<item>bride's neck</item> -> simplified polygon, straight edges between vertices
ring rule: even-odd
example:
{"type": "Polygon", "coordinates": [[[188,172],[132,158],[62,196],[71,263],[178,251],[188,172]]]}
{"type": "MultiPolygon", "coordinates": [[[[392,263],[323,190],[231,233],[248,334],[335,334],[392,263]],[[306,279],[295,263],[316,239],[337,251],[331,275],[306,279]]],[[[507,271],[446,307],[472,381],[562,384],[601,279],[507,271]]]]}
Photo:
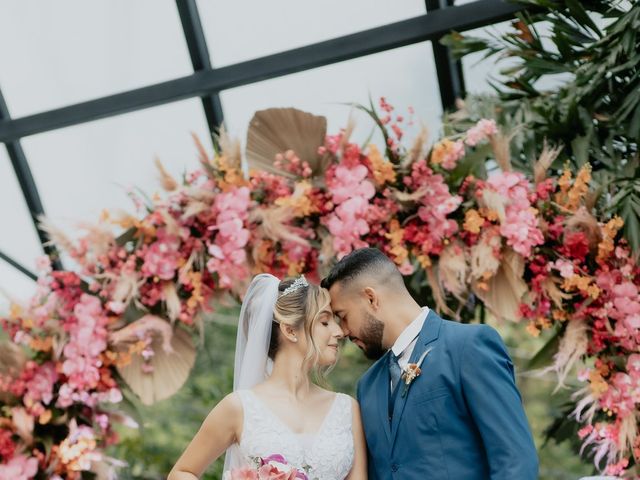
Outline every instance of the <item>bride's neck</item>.
{"type": "Polygon", "coordinates": [[[279,351],[275,358],[272,374],[270,376],[269,381],[275,386],[294,397],[300,399],[306,398],[311,388],[312,384],[309,377],[309,373],[305,368],[303,371],[303,365],[304,359],[298,351],[279,351]]]}

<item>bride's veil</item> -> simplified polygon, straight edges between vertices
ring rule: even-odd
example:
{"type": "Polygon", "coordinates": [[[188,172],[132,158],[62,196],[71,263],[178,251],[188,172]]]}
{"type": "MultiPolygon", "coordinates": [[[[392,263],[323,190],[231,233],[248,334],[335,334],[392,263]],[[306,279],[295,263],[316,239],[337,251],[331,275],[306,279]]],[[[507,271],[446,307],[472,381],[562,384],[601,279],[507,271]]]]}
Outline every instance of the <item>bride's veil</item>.
{"type": "MultiPolygon", "coordinates": [[[[238,327],[235,354],[233,390],[249,389],[265,380],[270,373],[272,367],[272,363],[268,356],[274,308],[278,295],[279,279],[269,274],[261,274],[254,277],[245,295],[241,308],[238,327]]],[[[224,471],[242,466],[244,461],[237,446],[234,445],[227,450],[224,471]]]]}

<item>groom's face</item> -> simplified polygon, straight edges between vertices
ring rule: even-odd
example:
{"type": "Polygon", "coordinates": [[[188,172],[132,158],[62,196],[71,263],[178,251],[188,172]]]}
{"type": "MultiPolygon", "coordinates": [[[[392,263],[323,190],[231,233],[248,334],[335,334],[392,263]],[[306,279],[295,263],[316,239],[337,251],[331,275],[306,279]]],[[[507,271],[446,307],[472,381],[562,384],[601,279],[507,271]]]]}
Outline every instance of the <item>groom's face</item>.
{"type": "Polygon", "coordinates": [[[338,282],[329,289],[331,297],[331,306],[334,313],[340,320],[340,326],[347,337],[362,350],[366,357],[375,360],[381,357],[385,352],[382,343],[384,328],[384,324],[376,315],[366,297],[355,292],[349,292],[338,282]]]}

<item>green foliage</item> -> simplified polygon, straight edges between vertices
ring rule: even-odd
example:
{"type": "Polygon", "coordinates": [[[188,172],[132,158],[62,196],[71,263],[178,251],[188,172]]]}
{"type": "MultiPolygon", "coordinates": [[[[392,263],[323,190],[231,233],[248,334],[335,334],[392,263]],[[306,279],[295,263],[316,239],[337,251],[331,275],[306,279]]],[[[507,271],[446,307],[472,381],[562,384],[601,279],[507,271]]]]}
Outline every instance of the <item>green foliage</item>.
{"type": "MultiPolygon", "coordinates": [[[[625,222],[624,235],[636,253],[640,252],[640,161],[638,147],[640,136],[640,3],[608,0],[519,0],[529,8],[513,24],[513,30],[488,40],[454,33],[443,40],[459,58],[470,53],[484,52],[486,56],[508,61],[509,66],[499,71],[503,78],[493,82],[497,97],[481,100],[483,113],[498,120],[503,125],[520,126],[514,139],[514,165],[530,171],[545,142],[563,145],[563,151],[551,168],[558,169],[568,161],[576,169],[588,162],[592,165],[595,183],[601,187],[600,200],[610,206],[610,215],[619,215],[625,222]],[[561,79],[560,86],[547,91],[538,88],[541,79],[561,79]]],[[[455,114],[448,119],[454,123],[464,121],[456,130],[476,118],[477,111],[465,115],[455,114]]]]}

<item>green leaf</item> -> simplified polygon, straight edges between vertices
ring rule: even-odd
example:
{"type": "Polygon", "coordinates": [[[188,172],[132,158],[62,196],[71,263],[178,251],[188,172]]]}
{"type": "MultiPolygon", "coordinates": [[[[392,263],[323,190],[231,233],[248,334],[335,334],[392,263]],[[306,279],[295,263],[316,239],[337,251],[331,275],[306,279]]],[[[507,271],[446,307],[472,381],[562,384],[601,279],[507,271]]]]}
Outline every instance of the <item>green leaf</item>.
{"type": "Polygon", "coordinates": [[[640,138],[640,103],[635,107],[635,111],[632,118],[628,129],[628,133],[631,138],[640,138]]]}
{"type": "Polygon", "coordinates": [[[135,237],[137,230],[135,227],[132,227],[126,230],[116,238],[116,244],[120,246],[123,246],[130,241],[132,241],[135,237]]]}
{"type": "Polygon", "coordinates": [[[624,220],[623,233],[633,251],[637,254],[640,253],[640,197],[630,193],[625,199],[625,201],[620,212],[620,217],[624,220]]]}
{"type": "Polygon", "coordinates": [[[594,32],[601,36],[601,32],[578,0],[566,0],[566,4],[569,9],[571,13],[581,24],[589,26],[594,32]]]}

